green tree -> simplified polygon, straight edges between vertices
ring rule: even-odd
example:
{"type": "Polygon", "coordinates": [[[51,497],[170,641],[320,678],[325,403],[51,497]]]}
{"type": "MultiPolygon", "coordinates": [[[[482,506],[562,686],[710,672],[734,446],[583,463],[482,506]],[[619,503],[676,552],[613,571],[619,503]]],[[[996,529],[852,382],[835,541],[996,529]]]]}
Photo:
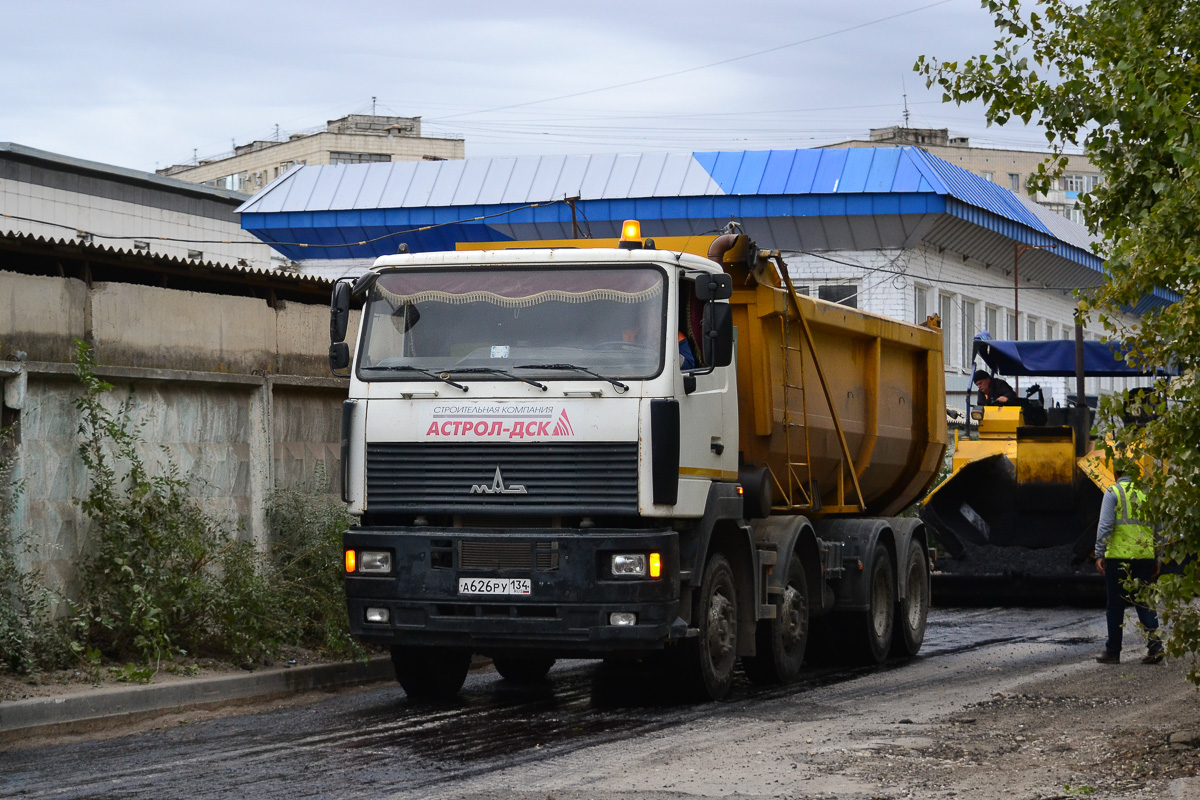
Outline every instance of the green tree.
{"type": "Polygon", "coordinates": [[[1100,235],[1110,280],[1096,292],[1080,293],[1081,309],[1095,311],[1111,336],[1127,340],[1141,365],[1171,364],[1182,371],[1183,378],[1158,385],[1160,399],[1118,396],[1104,408],[1109,420],[1153,402],[1159,415],[1144,427],[1116,428],[1118,447],[1132,446],[1169,468],[1150,471],[1142,480],[1159,519],[1165,521],[1165,557],[1183,565],[1181,574],[1164,577],[1155,587],[1170,633],[1167,652],[1175,657],[1190,657],[1189,679],[1200,684],[1200,612],[1192,601],[1200,591],[1200,570],[1195,557],[1200,551],[1200,387],[1195,380],[1200,359],[1200,106],[1200,3],[1184,0],[1096,0],[1079,6],[1060,0],[982,0],[999,33],[993,51],[959,63],[921,56],[914,69],[943,89],[946,102],[984,101],[989,125],[1017,119],[1042,126],[1052,151],[1031,184],[1044,191],[1065,167],[1064,149],[1079,146],[1102,173],[1102,184],[1083,198],[1085,218],[1092,231],[1100,235]],[[1170,307],[1146,315],[1127,329],[1118,314],[1158,288],[1179,294],[1170,307]]]}

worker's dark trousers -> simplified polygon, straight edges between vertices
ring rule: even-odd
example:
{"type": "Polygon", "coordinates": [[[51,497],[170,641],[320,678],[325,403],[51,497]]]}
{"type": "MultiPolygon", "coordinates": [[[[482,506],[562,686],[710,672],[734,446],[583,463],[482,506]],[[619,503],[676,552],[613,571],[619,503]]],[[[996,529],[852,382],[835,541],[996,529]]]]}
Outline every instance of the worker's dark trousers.
{"type": "Polygon", "coordinates": [[[1154,609],[1133,602],[1122,584],[1129,575],[1145,583],[1153,582],[1156,563],[1154,559],[1117,559],[1107,558],[1105,565],[1105,580],[1107,600],[1106,612],[1108,635],[1105,650],[1109,656],[1119,656],[1122,648],[1123,624],[1126,608],[1133,604],[1141,624],[1146,628],[1149,640],[1149,654],[1156,654],[1162,651],[1163,646],[1157,634],[1158,620],[1154,609]]]}

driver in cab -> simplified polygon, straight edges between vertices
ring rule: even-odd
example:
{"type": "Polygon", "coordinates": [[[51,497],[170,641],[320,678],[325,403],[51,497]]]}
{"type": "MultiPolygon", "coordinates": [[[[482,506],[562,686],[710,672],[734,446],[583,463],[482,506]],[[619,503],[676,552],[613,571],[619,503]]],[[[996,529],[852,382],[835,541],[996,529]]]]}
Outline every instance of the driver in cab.
{"type": "MultiPolygon", "coordinates": [[[[690,370],[695,368],[696,364],[693,351],[684,333],[680,330],[677,335],[678,339],[678,345],[679,361],[681,370],[690,370]]],[[[622,341],[633,344],[643,344],[641,340],[641,328],[636,322],[622,329],[622,341]]]]}

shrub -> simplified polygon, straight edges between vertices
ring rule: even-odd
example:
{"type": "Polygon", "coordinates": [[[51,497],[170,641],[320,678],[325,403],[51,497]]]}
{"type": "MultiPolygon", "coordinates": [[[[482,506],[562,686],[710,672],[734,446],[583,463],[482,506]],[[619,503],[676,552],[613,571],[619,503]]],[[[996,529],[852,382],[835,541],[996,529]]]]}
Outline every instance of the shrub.
{"type": "Polygon", "coordinates": [[[131,400],[110,411],[101,400],[113,387],[96,376],[90,346],[77,342],[77,372],[84,391],[75,403],[79,412],[80,455],[91,476],[89,492],[80,505],[92,522],[92,549],[80,568],[81,593],[75,608],[84,631],[84,645],[113,660],[133,659],[154,666],[179,654],[219,654],[244,664],[272,654],[280,646],[262,612],[272,606],[264,561],[249,543],[237,541],[224,524],[207,514],[189,493],[189,486],[169,460],[163,474],[151,475],[143,460],[140,427],[131,421],[131,400]]]}
{"type": "Polygon", "coordinates": [[[344,506],[318,490],[324,487],[323,473],[318,472],[316,482],[320,486],[308,491],[277,490],[267,511],[272,535],[271,559],[273,584],[280,607],[286,609],[290,627],[288,639],[292,642],[343,656],[361,656],[364,650],[350,637],[344,590],[342,566],[342,534],[349,525],[349,517],[344,506]]]}

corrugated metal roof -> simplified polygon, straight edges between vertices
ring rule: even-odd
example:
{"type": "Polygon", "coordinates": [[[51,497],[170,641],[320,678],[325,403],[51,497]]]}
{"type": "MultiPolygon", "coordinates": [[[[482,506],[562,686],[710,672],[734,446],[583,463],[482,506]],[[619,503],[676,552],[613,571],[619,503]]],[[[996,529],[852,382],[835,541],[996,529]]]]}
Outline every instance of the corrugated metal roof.
{"type": "Polygon", "coordinates": [[[243,266],[210,260],[187,259],[177,256],[83,242],[76,238],[49,237],[13,231],[0,231],[0,239],[17,246],[49,245],[65,249],[76,250],[80,253],[119,257],[131,263],[155,264],[236,276],[268,278],[290,284],[326,286],[333,280],[327,276],[273,268],[243,266]]]}
{"type": "Polygon", "coordinates": [[[304,167],[294,168],[240,208],[243,227],[293,259],[367,258],[393,252],[402,241],[414,252],[454,248],[455,243],[572,237],[572,210],[564,198],[575,198],[576,219],[585,234],[613,236],[624,218],[640,218],[646,236],[702,234],[736,217],[763,246],[794,250],[865,249],[911,246],[934,230],[989,250],[987,258],[998,260],[1013,243],[1056,247],[1030,256],[1031,270],[1041,261],[1049,274],[1057,263],[1080,285],[1089,281],[1083,272],[1102,273],[1102,261],[1091,249],[1092,238],[1079,225],[1020,198],[1008,190],[915,147],[542,156],[304,167]]]}

